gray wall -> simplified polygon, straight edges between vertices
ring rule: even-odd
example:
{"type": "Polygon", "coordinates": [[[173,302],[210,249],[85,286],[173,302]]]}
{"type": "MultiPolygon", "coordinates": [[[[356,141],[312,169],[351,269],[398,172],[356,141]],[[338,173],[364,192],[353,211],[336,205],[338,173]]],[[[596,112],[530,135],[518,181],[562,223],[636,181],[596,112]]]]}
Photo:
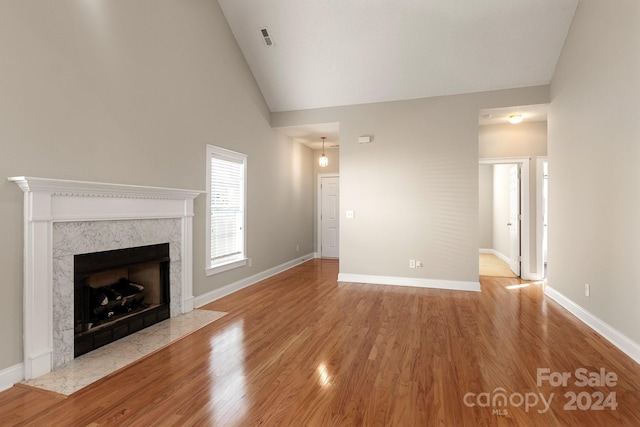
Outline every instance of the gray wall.
{"type": "Polygon", "coordinates": [[[548,282],[550,286],[636,342],[640,344],[640,283],[636,275],[640,248],[640,178],[640,127],[637,122],[640,109],[640,2],[633,0],[610,2],[599,0],[581,0],[553,78],[551,88],[552,101],[549,112],[549,259],[548,282]],[[591,297],[584,296],[584,283],[591,284],[591,297]]]}
{"type": "Polygon", "coordinates": [[[0,370],[22,362],[22,191],[5,177],[19,175],[205,190],[205,146],[212,143],[248,154],[248,255],[253,258],[253,266],[210,277],[205,277],[205,195],[196,199],[194,225],[194,291],[196,296],[278,265],[313,251],[313,152],[270,128],[270,113],[216,2],[207,0],[66,1],[62,2],[9,0],[0,2],[0,231],[0,269],[3,273],[2,288],[3,308],[0,312],[0,370]]]}
{"type": "Polygon", "coordinates": [[[317,123],[340,122],[341,231],[340,236],[341,259],[340,273],[420,278],[478,282],[478,113],[480,108],[544,103],[548,102],[548,86],[530,88],[333,108],[277,113],[272,114],[273,126],[289,126],[317,123]],[[423,260],[423,269],[409,269],[409,259],[423,260]],[[374,135],[372,144],[357,144],[360,135],[374,135]],[[355,219],[344,219],[345,210],[355,210],[355,219]]]}

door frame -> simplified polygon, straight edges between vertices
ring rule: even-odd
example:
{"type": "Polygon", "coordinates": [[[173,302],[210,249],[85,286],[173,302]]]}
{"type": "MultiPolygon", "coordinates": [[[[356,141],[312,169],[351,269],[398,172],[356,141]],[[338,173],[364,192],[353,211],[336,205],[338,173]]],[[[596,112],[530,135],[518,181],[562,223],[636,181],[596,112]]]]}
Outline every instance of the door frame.
{"type": "Polygon", "coordinates": [[[483,158],[479,159],[479,164],[488,164],[492,165],[499,164],[519,164],[521,169],[520,190],[520,210],[522,218],[520,225],[521,267],[520,277],[525,280],[540,280],[544,273],[532,272],[531,267],[531,255],[530,246],[531,242],[530,193],[530,167],[531,157],[506,157],[504,158],[483,158]]]}
{"type": "MultiPolygon", "coordinates": [[[[322,222],[321,218],[322,210],[322,191],[321,187],[323,178],[339,178],[341,176],[337,173],[321,173],[317,174],[317,191],[316,228],[316,247],[315,258],[322,258],[321,244],[322,246],[322,222]]],[[[338,221],[340,221],[340,214],[338,217],[338,221]]]]}
{"type": "MultiPolygon", "coordinates": [[[[538,280],[544,279],[544,247],[543,243],[544,223],[544,197],[543,193],[544,183],[544,164],[546,163],[548,168],[548,156],[538,156],[536,160],[536,236],[537,272],[540,272],[538,280]]],[[[547,227],[547,252],[548,250],[548,225],[547,227]]]]}
{"type": "Polygon", "coordinates": [[[522,177],[522,166],[518,163],[505,165],[509,167],[509,218],[508,222],[509,232],[509,264],[512,272],[521,278],[522,270],[522,199],[521,195],[522,187],[521,183],[522,177]],[[513,182],[517,185],[512,187],[513,182]],[[511,175],[515,172],[515,176],[511,175]]]}

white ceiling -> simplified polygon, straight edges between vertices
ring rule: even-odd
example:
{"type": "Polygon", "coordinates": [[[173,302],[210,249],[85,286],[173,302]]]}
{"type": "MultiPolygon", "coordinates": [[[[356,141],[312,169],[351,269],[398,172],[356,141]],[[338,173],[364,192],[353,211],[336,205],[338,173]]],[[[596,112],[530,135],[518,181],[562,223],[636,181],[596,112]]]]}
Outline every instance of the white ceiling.
{"type": "MultiPolygon", "coordinates": [[[[579,0],[261,0],[217,0],[272,112],[408,99],[549,84],[579,0]],[[267,48],[260,31],[265,26],[275,45],[267,48]]],[[[334,125],[325,128],[284,130],[297,139],[310,144],[321,136],[331,137],[334,125]]]]}

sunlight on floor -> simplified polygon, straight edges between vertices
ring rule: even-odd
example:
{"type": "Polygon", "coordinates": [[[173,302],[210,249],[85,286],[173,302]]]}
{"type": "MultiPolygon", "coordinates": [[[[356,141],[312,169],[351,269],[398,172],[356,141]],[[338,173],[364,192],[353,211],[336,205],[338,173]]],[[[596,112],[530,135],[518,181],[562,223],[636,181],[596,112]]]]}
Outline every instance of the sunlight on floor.
{"type": "Polygon", "coordinates": [[[509,290],[518,289],[529,287],[533,285],[537,286],[540,285],[544,285],[544,281],[537,281],[533,282],[525,283],[510,285],[511,286],[506,286],[506,289],[511,289],[509,290]]]}

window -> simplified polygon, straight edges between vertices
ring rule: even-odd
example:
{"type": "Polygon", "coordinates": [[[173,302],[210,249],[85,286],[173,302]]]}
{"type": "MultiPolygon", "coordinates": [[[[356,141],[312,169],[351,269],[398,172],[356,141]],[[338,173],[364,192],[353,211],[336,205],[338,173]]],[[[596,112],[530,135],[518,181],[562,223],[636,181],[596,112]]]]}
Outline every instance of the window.
{"type": "Polygon", "coordinates": [[[207,276],[246,265],[246,210],[246,170],[247,156],[243,154],[218,147],[207,145],[207,173],[208,181],[207,186],[208,202],[210,206],[210,211],[207,217],[207,276]]]}

